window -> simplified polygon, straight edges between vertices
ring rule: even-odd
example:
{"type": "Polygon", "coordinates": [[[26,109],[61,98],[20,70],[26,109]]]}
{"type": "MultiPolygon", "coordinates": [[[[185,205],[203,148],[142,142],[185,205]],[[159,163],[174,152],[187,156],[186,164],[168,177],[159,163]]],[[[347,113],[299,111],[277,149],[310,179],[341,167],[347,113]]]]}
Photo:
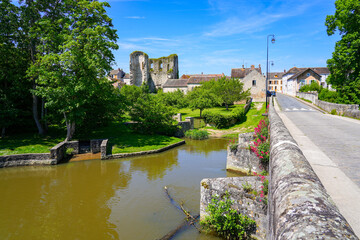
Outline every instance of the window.
{"type": "Polygon", "coordinates": [[[274,84],[278,84],[278,80],[277,82],[276,80],[274,84]]]}
{"type": "Polygon", "coordinates": [[[304,86],[305,84],[305,80],[300,80],[300,87],[304,86]]]}
{"type": "Polygon", "coordinates": [[[306,76],[309,77],[310,75],[310,73],[307,73],[306,76]]]}
{"type": "Polygon", "coordinates": [[[159,66],[160,70],[163,68],[163,64],[164,63],[160,62],[160,68],[159,66]]]}
{"type": "Polygon", "coordinates": [[[252,82],[252,86],[256,86],[256,80],[253,80],[252,82]]]}
{"type": "Polygon", "coordinates": [[[153,69],[153,63],[151,62],[150,68],[153,69]]]}
{"type": "Polygon", "coordinates": [[[269,84],[272,84],[272,81],[269,81],[269,84]]]}

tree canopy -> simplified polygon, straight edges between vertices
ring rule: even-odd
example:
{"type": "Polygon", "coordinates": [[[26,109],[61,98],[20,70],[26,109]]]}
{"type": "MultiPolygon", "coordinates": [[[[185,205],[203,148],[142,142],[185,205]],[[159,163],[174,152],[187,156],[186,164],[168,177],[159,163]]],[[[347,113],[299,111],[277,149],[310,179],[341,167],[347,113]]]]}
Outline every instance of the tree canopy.
{"type": "Polygon", "coordinates": [[[335,15],[327,15],[325,24],[327,27],[327,32],[329,36],[335,34],[336,30],[338,30],[342,39],[336,42],[335,50],[332,55],[332,58],[327,61],[328,66],[331,73],[327,80],[339,93],[339,97],[343,103],[353,103],[360,104],[360,26],[360,1],[356,0],[336,0],[335,4],[336,8],[335,15]]]}
{"type": "Polygon", "coordinates": [[[250,96],[250,94],[249,90],[245,91],[243,90],[243,86],[244,84],[237,79],[233,78],[228,79],[229,78],[225,77],[225,76],[217,80],[213,80],[206,82],[202,83],[202,87],[206,89],[208,89],[213,92],[216,97],[219,104],[221,105],[225,105],[227,110],[228,110],[228,106],[234,103],[234,102],[242,100],[249,96],[250,96]]]}

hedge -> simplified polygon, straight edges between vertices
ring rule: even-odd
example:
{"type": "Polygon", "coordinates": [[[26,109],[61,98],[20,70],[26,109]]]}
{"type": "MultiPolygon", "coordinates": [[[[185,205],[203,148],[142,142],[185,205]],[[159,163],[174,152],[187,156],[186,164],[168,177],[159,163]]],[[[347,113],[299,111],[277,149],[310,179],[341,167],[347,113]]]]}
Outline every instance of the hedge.
{"type": "Polygon", "coordinates": [[[219,114],[221,113],[215,113],[207,110],[206,109],[202,115],[204,119],[206,124],[209,124],[214,126],[217,128],[225,128],[235,124],[235,123],[243,121],[246,119],[246,114],[244,109],[242,108],[235,108],[232,112],[231,114],[227,115],[219,114]]]}

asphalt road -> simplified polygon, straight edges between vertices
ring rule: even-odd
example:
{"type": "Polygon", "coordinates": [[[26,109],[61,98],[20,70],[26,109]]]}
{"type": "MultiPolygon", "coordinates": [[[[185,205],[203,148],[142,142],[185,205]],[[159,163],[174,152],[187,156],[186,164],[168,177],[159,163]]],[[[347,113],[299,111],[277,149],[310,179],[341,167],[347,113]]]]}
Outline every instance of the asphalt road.
{"type": "Polygon", "coordinates": [[[282,111],[289,120],[293,122],[300,131],[301,131],[323,152],[352,180],[360,188],[360,121],[351,119],[346,119],[342,117],[333,116],[328,114],[324,114],[314,109],[292,97],[281,94],[277,94],[277,100],[282,111]]]}

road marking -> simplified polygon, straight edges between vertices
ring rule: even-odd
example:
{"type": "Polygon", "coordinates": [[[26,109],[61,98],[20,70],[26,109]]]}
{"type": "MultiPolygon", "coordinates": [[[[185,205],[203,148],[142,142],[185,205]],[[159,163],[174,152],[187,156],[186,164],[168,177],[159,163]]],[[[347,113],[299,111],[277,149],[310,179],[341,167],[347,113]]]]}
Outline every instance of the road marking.
{"type": "Polygon", "coordinates": [[[291,110],[296,111],[300,109],[294,108],[291,110]]]}

